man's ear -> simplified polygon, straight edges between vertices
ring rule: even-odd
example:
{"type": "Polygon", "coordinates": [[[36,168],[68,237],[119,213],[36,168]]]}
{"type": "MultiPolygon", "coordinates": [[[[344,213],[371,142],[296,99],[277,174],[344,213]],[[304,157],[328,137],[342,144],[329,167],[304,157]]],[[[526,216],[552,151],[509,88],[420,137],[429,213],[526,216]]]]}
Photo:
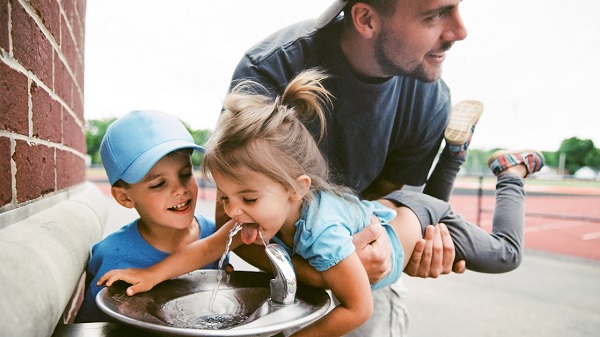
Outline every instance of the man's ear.
{"type": "Polygon", "coordinates": [[[127,208],[133,208],[135,204],[134,204],[133,200],[131,200],[128,194],[128,190],[123,187],[119,187],[113,186],[111,188],[111,193],[114,199],[121,205],[127,208]]]}
{"type": "Polygon", "coordinates": [[[296,179],[297,185],[297,190],[292,193],[292,198],[294,198],[298,200],[300,200],[305,197],[310,188],[312,180],[311,179],[308,175],[301,175],[296,179]]]}
{"type": "Polygon", "coordinates": [[[381,24],[378,12],[371,6],[362,2],[357,2],[351,9],[352,21],[355,28],[360,35],[365,39],[371,39],[380,29],[381,24]]]}

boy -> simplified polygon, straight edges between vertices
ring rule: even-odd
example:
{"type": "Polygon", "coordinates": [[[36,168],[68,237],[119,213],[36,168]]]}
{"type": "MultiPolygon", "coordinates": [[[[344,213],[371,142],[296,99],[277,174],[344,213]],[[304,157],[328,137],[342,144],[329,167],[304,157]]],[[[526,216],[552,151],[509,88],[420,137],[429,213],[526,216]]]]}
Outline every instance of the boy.
{"type": "MultiPolygon", "coordinates": [[[[85,297],[75,322],[109,321],[109,317],[100,311],[96,305],[95,298],[101,288],[96,285],[98,278],[108,271],[117,268],[147,268],[161,261],[179,248],[214,233],[216,229],[214,221],[194,214],[198,192],[197,182],[193,175],[191,157],[193,150],[204,152],[204,148],[195,144],[193,138],[181,122],[174,116],[159,111],[133,111],[111,124],[107,130],[101,145],[101,159],[111,185],[111,194],[122,207],[133,208],[137,211],[139,218],[121,228],[93,246],[87,269],[85,297]]],[[[217,268],[218,260],[203,268],[212,269],[217,268]]]]}

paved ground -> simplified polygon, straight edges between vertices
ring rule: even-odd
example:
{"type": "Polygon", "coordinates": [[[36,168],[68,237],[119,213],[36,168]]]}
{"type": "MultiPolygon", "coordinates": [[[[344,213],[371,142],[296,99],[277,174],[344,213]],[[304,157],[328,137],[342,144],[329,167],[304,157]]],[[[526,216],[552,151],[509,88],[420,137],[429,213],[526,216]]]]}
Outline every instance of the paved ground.
{"type": "Polygon", "coordinates": [[[592,261],[527,251],[524,260],[518,269],[510,273],[495,275],[477,273],[468,271],[462,275],[455,274],[443,276],[438,279],[419,279],[403,276],[408,290],[408,304],[410,312],[410,336],[442,336],[503,337],[510,336],[579,337],[598,336],[600,332],[600,264],[592,261]]]}

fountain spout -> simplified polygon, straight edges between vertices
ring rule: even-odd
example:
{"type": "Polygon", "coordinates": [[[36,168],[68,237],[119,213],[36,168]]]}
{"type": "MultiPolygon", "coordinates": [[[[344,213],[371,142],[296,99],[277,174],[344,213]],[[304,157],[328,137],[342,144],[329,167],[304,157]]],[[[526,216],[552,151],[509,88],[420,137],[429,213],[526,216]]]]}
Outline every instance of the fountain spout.
{"type": "Polygon", "coordinates": [[[271,300],[274,302],[282,304],[294,304],[297,284],[295,272],[289,256],[285,250],[278,244],[273,243],[265,246],[265,251],[270,260],[275,278],[270,280],[271,300]]]}

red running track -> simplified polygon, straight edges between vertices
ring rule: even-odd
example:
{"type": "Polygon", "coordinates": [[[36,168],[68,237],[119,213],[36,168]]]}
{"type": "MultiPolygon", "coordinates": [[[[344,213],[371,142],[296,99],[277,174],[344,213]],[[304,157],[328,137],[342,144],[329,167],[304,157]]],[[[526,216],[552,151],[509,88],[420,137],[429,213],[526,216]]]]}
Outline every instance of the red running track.
{"type": "MultiPolygon", "coordinates": [[[[526,249],[541,251],[596,260],[600,260],[600,195],[534,195],[528,194],[526,198],[525,205],[526,218],[525,225],[525,245],[526,249]]],[[[478,195],[466,195],[454,194],[450,201],[453,209],[471,222],[476,223],[478,218],[478,195]]],[[[481,227],[491,232],[491,221],[495,198],[491,195],[482,195],[480,222],[481,227]]]]}

